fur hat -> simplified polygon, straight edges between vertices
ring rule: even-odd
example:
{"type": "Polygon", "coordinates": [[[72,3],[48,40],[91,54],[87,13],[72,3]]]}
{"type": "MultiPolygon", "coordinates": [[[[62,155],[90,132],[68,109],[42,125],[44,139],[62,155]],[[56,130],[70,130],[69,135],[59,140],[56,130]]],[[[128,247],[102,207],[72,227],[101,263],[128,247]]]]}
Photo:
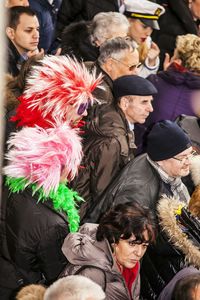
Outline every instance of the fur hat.
{"type": "Polygon", "coordinates": [[[8,162],[7,166],[4,169],[4,174],[12,178],[23,178],[27,180],[27,184],[36,184],[37,189],[43,188],[45,196],[47,195],[52,191],[56,191],[60,182],[63,170],[64,170],[65,177],[69,182],[74,178],[77,173],[82,157],[82,150],[81,139],[78,135],[76,129],[72,129],[66,123],[59,126],[47,129],[46,130],[37,126],[32,128],[26,127],[23,128],[17,132],[11,134],[10,138],[8,140],[8,152],[5,156],[8,162]]]}
{"type": "Polygon", "coordinates": [[[41,64],[33,67],[27,80],[27,83],[25,91],[23,95],[19,97],[20,103],[16,111],[16,115],[10,120],[18,122],[18,126],[27,126],[32,127],[36,125],[45,128],[51,127],[58,118],[61,122],[71,121],[70,116],[70,112],[76,108],[78,114],[80,107],[85,107],[85,108],[95,100],[92,94],[95,88],[100,84],[102,76],[101,73],[97,78],[95,69],[91,72],[88,71],[83,63],[79,63],[76,59],[65,56],[45,56],[43,60],[41,60],[41,64]]]}

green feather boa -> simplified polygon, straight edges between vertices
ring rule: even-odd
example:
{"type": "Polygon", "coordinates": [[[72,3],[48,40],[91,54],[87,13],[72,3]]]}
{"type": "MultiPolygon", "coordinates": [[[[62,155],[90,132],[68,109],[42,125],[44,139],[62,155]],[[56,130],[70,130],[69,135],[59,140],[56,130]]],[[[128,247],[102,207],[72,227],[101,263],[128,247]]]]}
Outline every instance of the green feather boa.
{"type": "Polygon", "coordinates": [[[52,199],[53,206],[56,211],[63,211],[67,214],[70,232],[74,232],[78,231],[80,219],[78,211],[76,207],[76,202],[83,201],[83,200],[78,194],[78,193],[68,188],[64,183],[60,183],[58,188],[56,192],[55,191],[51,191],[48,196],[48,198],[44,193],[44,192],[42,188],[38,189],[36,184],[29,184],[27,180],[24,178],[14,178],[6,176],[6,184],[9,188],[12,193],[18,193],[28,187],[32,188],[32,194],[33,196],[36,192],[38,197],[38,202],[40,201],[44,202],[48,199],[52,199]]]}

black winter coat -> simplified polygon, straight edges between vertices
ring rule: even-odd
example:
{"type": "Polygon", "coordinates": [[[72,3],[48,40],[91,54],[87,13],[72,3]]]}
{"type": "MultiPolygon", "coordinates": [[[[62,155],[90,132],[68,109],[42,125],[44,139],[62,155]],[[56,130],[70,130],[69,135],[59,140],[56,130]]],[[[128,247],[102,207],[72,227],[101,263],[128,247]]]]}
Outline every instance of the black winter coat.
{"type": "Polygon", "coordinates": [[[36,203],[38,199],[32,196],[31,190],[27,189],[22,192],[16,193],[10,193],[7,188],[4,188],[2,198],[1,231],[0,262],[0,295],[1,293],[1,288],[9,288],[11,291],[17,288],[20,284],[37,283],[41,282],[48,285],[52,282],[56,280],[59,274],[66,264],[66,260],[61,250],[62,244],[68,232],[68,222],[65,214],[54,210],[50,201],[36,203]]]}
{"type": "Polygon", "coordinates": [[[92,20],[95,15],[100,12],[119,11],[118,2],[117,0],[103,0],[96,2],[98,1],[92,0],[63,0],[58,15],[56,29],[56,33],[57,37],[61,38],[61,34],[65,26],[66,26],[73,22],[77,22],[83,20],[88,21],[92,20]]]}
{"type": "MultiPolygon", "coordinates": [[[[164,56],[167,51],[172,57],[175,46],[176,38],[179,35],[184,35],[189,33],[197,35],[197,26],[193,20],[192,15],[188,7],[188,0],[166,0],[167,3],[165,7],[166,11],[159,19],[158,23],[159,21],[160,30],[156,30],[153,34],[153,38],[154,42],[156,42],[159,47],[161,52],[160,55],[161,60],[160,67],[161,69],[163,65],[164,56]]],[[[157,1],[158,3],[161,1],[157,1]]]]}
{"type": "Polygon", "coordinates": [[[40,0],[34,1],[36,0],[30,0],[29,2],[31,9],[32,9],[36,12],[37,16],[40,26],[39,31],[40,29],[39,49],[42,48],[46,51],[48,51],[54,38],[56,22],[57,18],[58,11],[60,7],[61,3],[62,0],[54,0],[52,4],[50,4],[48,0],[40,0]]]}
{"type": "Polygon", "coordinates": [[[78,60],[82,61],[94,61],[98,58],[99,54],[99,48],[93,45],[90,39],[90,27],[91,23],[89,22],[82,21],[80,22],[71,24],[64,29],[61,40],[61,46],[62,50],[61,55],[66,55],[75,56],[78,60]]]}
{"type": "Polygon", "coordinates": [[[87,213],[84,219],[83,218],[83,223],[87,222],[90,223],[98,223],[101,216],[112,206],[129,201],[136,201],[143,205],[144,205],[155,211],[158,199],[164,193],[171,196],[172,194],[168,185],[163,183],[160,178],[158,174],[149,163],[146,158],[146,153],[133,159],[123,168],[119,174],[115,179],[108,187],[103,194],[97,203],[90,208],[87,213]]]}
{"type": "Polygon", "coordinates": [[[7,72],[11,74],[14,77],[18,75],[19,74],[19,70],[18,65],[21,57],[19,53],[13,43],[8,39],[7,40],[7,64],[6,68],[7,72]]]}

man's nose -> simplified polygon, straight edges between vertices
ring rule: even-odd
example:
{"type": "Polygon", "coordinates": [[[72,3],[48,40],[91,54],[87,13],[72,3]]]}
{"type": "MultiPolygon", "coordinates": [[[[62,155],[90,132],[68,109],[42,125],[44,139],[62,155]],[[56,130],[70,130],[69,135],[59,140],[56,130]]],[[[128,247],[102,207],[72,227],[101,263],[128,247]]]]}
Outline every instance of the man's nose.
{"type": "Polygon", "coordinates": [[[38,30],[34,30],[33,35],[34,38],[39,38],[39,31],[38,30]]]}
{"type": "Polygon", "coordinates": [[[153,108],[152,103],[149,103],[148,107],[148,111],[151,112],[153,112],[153,108]]]}

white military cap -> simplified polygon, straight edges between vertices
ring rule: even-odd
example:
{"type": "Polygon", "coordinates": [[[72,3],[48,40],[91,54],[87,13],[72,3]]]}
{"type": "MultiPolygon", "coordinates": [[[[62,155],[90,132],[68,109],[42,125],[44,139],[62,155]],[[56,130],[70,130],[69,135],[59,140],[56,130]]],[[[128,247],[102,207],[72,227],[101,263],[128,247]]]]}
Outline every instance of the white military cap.
{"type": "Polygon", "coordinates": [[[146,25],[158,30],[160,29],[157,21],[159,18],[165,11],[164,7],[156,3],[146,0],[125,0],[125,10],[124,14],[129,18],[134,18],[141,19],[142,22],[146,25]]]}

